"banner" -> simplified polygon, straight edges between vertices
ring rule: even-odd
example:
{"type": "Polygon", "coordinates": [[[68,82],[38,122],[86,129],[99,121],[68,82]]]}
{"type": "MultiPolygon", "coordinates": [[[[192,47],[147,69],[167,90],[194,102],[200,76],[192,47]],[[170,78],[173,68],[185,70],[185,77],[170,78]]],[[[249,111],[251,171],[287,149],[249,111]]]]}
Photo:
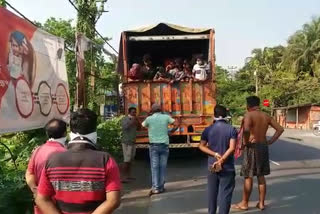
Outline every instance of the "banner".
{"type": "Polygon", "coordinates": [[[49,34],[36,27],[5,9],[0,7],[0,27],[1,31],[0,36],[0,133],[19,131],[34,129],[43,127],[51,118],[58,118],[69,122],[69,92],[67,75],[65,63],[64,46],[64,40],[49,34]]]}

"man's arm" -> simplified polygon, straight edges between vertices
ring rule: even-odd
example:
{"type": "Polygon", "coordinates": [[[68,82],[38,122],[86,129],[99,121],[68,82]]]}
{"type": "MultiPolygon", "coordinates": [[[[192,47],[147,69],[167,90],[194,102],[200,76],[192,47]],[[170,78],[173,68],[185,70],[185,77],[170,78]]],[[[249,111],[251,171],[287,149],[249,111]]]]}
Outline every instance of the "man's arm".
{"type": "Polygon", "coordinates": [[[178,120],[174,120],[174,119],[170,117],[169,120],[169,124],[172,124],[172,122],[174,126],[173,127],[170,131],[170,134],[174,133],[179,127],[180,125],[180,121],[177,119],[178,120]]]}
{"type": "Polygon", "coordinates": [[[51,198],[54,194],[55,193],[52,185],[51,182],[50,182],[46,172],[47,172],[46,168],[45,167],[42,171],[41,176],[38,187],[38,191],[36,196],[36,200],[35,201],[37,205],[43,213],[48,214],[61,214],[59,210],[56,207],[51,198]]]}
{"type": "Polygon", "coordinates": [[[284,131],[284,128],[272,118],[271,117],[270,126],[276,130],[276,131],[272,137],[268,142],[269,145],[270,143],[270,145],[274,143],[281,135],[284,131]]]}
{"type": "Polygon", "coordinates": [[[218,153],[214,151],[209,148],[208,149],[208,145],[207,141],[203,140],[201,140],[199,147],[200,150],[206,154],[216,158],[219,159],[221,158],[221,155],[218,153]]]}
{"type": "Polygon", "coordinates": [[[230,139],[229,147],[227,151],[222,155],[221,159],[220,159],[217,161],[221,164],[223,164],[228,157],[234,153],[236,145],[236,139],[230,139]]]}
{"type": "Polygon", "coordinates": [[[114,210],[118,208],[120,205],[121,198],[120,191],[110,191],[112,192],[107,192],[106,195],[107,200],[104,202],[98,207],[96,209],[92,214],[112,214],[114,210]]]}
{"type": "Polygon", "coordinates": [[[30,172],[28,168],[26,171],[26,172],[25,176],[27,185],[28,185],[30,189],[33,193],[34,194],[38,193],[37,192],[36,178],[35,175],[30,172]]]}
{"type": "Polygon", "coordinates": [[[245,145],[249,143],[250,133],[251,124],[252,122],[250,117],[247,113],[244,117],[243,122],[243,144],[245,145]]]}
{"type": "Polygon", "coordinates": [[[59,210],[56,207],[51,199],[51,197],[45,196],[40,193],[38,193],[36,199],[36,203],[37,205],[43,213],[48,214],[61,214],[59,210]]]}

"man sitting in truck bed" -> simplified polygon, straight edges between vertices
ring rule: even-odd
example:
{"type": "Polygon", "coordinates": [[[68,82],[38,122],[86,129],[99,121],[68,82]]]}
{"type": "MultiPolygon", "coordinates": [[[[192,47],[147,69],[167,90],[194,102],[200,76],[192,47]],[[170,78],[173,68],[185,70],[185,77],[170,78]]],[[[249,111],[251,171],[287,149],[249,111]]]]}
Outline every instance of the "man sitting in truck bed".
{"type": "Polygon", "coordinates": [[[143,76],[143,80],[153,80],[153,79],[155,75],[155,71],[152,64],[152,59],[150,55],[149,54],[145,54],[143,57],[143,64],[144,64],[141,69],[142,74],[143,76]]]}

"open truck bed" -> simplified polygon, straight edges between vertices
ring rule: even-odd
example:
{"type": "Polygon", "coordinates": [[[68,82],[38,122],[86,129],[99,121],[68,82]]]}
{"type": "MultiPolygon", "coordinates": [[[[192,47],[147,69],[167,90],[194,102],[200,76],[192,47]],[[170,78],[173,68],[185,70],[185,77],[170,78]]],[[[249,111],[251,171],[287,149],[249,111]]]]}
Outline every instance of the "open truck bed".
{"type": "MultiPolygon", "coordinates": [[[[216,104],[215,64],[214,45],[214,30],[210,29],[196,29],[161,23],[161,24],[132,31],[127,31],[122,33],[120,45],[118,71],[122,76],[122,85],[124,108],[124,113],[127,114],[128,107],[137,107],[138,117],[141,122],[147,117],[151,109],[152,104],[157,103],[161,105],[163,112],[169,114],[175,119],[180,120],[181,124],[179,128],[170,138],[170,147],[178,148],[197,147],[199,143],[201,134],[204,129],[212,123],[213,111],[216,104]],[[159,65],[163,65],[163,61],[168,58],[178,57],[189,58],[195,54],[199,54],[203,55],[210,65],[211,69],[210,78],[203,82],[178,82],[173,84],[169,84],[165,82],[132,82],[128,81],[128,69],[133,63],[142,62],[142,56],[147,53],[152,55],[154,64],[159,65]]],[[[138,131],[136,142],[138,148],[146,148],[149,141],[146,129],[138,131]]]]}

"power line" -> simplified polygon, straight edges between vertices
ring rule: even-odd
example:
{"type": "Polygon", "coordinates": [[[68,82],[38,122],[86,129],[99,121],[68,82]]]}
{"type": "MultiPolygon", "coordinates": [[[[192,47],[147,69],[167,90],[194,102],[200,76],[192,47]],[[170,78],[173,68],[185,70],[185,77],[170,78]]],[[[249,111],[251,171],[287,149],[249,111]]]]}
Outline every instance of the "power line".
{"type": "Polygon", "coordinates": [[[19,11],[15,8],[9,3],[6,1],[3,2],[22,17],[33,25],[37,27],[39,27],[37,25],[25,16],[19,11]]]}
{"type": "MultiPolygon", "coordinates": [[[[14,7],[9,3],[6,1],[4,1],[7,6],[8,6],[14,11],[20,15],[20,16],[33,25],[38,28],[39,26],[29,19],[23,14],[14,7]]],[[[66,44],[65,42],[65,49],[69,50],[67,51],[75,52],[75,51],[70,49],[66,44]]]]}
{"type": "MultiPolygon", "coordinates": [[[[97,34],[98,35],[99,35],[101,39],[103,39],[104,42],[117,54],[119,54],[117,50],[102,36],[97,30],[95,27],[94,30],[97,34]]],[[[75,9],[76,9],[78,13],[79,11],[79,10],[76,5],[71,1],[73,0],[68,0],[69,2],[74,8],[75,9]]]]}

